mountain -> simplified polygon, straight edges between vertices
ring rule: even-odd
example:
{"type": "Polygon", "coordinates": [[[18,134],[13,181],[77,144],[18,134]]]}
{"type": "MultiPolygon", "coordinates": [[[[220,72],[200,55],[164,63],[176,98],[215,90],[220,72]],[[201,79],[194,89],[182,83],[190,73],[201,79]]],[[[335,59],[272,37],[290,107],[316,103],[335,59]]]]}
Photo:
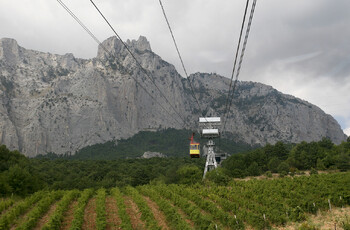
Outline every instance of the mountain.
{"type": "MultiPolygon", "coordinates": [[[[72,153],[86,146],[130,137],[142,130],[159,130],[167,128],[186,129],[197,129],[198,116],[223,116],[225,109],[225,102],[230,80],[216,74],[196,73],[189,77],[204,114],[200,114],[200,110],[192,96],[188,81],[180,76],[173,65],[166,62],[153,52],[146,38],[142,36],[137,40],[125,42],[149,75],[144,74],[119,40],[114,36],[102,42],[104,47],[99,47],[96,58],[88,59],[75,58],[72,54],[59,55],[30,50],[20,47],[15,40],[7,38],[0,39],[0,141],[11,149],[17,149],[28,156],[53,152],[60,154],[65,153],[72,153]],[[117,57],[118,63],[110,53],[117,57]],[[148,75],[154,77],[151,81],[148,75]],[[167,101],[161,95],[166,95],[167,101]],[[153,84],[155,83],[162,93],[153,84]],[[172,107],[178,112],[173,112],[172,107]]],[[[226,126],[226,136],[238,142],[253,144],[275,143],[280,140],[287,142],[314,141],[326,136],[336,143],[345,140],[346,136],[334,118],[326,114],[318,107],[307,102],[289,95],[285,95],[267,85],[251,82],[239,82],[226,126]]]]}

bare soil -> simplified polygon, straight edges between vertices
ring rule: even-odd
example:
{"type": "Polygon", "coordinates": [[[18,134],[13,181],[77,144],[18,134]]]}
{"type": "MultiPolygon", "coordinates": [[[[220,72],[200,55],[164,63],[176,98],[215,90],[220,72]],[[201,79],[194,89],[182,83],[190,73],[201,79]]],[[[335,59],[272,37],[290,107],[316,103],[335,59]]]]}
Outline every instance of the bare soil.
{"type": "Polygon", "coordinates": [[[34,229],[34,230],[38,230],[42,229],[43,226],[49,221],[50,217],[54,212],[56,210],[57,204],[56,202],[55,204],[51,205],[51,206],[46,214],[40,219],[39,220],[35,228],[34,229]]]}
{"type": "Polygon", "coordinates": [[[62,223],[61,230],[67,230],[69,229],[74,218],[74,210],[78,202],[76,200],[72,202],[69,206],[67,211],[64,215],[64,216],[62,223]]]}
{"type": "Polygon", "coordinates": [[[195,229],[195,225],[194,222],[191,221],[184,211],[179,208],[171,203],[172,206],[176,208],[178,212],[181,216],[191,227],[191,228],[195,229]]]}
{"type": "Polygon", "coordinates": [[[96,198],[94,197],[89,200],[85,208],[84,215],[84,221],[82,227],[82,229],[87,230],[95,230],[96,228],[96,216],[97,218],[96,209],[96,198]]]}
{"type": "Polygon", "coordinates": [[[11,230],[13,230],[17,228],[17,226],[21,225],[23,222],[27,220],[27,217],[30,211],[34,208],[36,204],[32,204],[34,205],[27,210],[26,211],[26,212],[17,218],[14,223],[10,229],[11,230]]]}
{"type": "Polygon", "coordinates": [[[107,223],[106,228],[108,230],[117,229],[121,229],[120,227],[121,221],[118,215],[118,209],[116,201],[113,197],[109,196],[107,197],[106,198],[106,219],[107,223]]]}
{"type": "Polygon", "coordinates": [[[169,230],[166,219],[163,213],[159,210],[159,206],[148,197],[145,197],[144,195],[144,199],[145,199],[153,214],[155,218],[158,223],[158,224],[162,229],[169,230]]]}
{"type": "Polygon", "coordinates": [[[125,195],[124,200],[126,208],[126,211],[130,218],[133,229],[147,229],[145,228],[145,224],[141,219],[141,213],[137,205],[136,204],[130,197],[126,196],[125,195]]]}

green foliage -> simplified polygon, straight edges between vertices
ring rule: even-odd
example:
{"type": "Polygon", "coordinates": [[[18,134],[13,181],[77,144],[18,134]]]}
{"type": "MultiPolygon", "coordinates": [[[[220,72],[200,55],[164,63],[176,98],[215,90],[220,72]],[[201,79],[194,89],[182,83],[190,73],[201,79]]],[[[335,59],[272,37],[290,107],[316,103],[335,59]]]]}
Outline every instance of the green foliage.
{"type": "Polygon", "coordinates": [[[319,173],[318,172],[316,169],[312,168],[311,167],[310,174],[310,175],[314,175],[319,173]]]}
{"type": "Polygon", "coordinates": [[[167,221],[173,229],[179,229],[188,230],[192,228],[188,225],[188,224],[182,217],[179,213],[177,208],[172,205],[168,200],[163,198],[155,191],[153,187],[147,186],[141,186],[143,187],[138,187],[139,191],[143,194],[149,197],[156,203],[165,216],[167,221]]]}
{"type": "Polygon", "coordinates": [[[266,177],[271,178],[272,178],[272,174],[271,171],[266,171],[265,174],[266,177]]]}
{"type": "Polygon", "coordinates": [[[212,170],[206,173],[205,180],[213,182],[219,185],[227,185],[228,183],[231,179],[227,174],[226,169],[219,167],[218,169],[212,170]]]}
{"type": "MultiPolygon", "coordinates": [[[[324,138],[320,141],[307,143],[303,142],[294,145],[288,145],[278,142],[274,145],[268,144],[261,148],[255,149],[247,153],[237,154],[233,155],[223,162],[223,166],[226,170],[228,176],[235,177],[256,176],[267,171],[283,173],[281,175],[287,175],[290,169],[301,170],[309,170],[312,168],[316,168],[320,170],[337,169],[344,171],[350,170],[350,142],[344,142],[337,146],[332,143],[329,139],[324,138]]],[[[293,171],[291,174],[294,175],[293,171]]]]}
{"type": "MultiPolygon", "coordinates": [[[[271,180],[260,180],[252,179],[247,181],[239,180],[232,180],[226,185],[219,185],[209,181],[205,184],[181,185],[170,184],[145,185],[134,188],[129,186],[124,189],[124,194],[132,199],[137,205],[147,229],[161,229],[149,205],[148,198],[155,202],[166,217],[167,225],[172,229],[234,229],[244,229],[248,225],[254,229],[268,229],[283,226],[289,221],[305,221],[308,212],[314,214],[320,211],[329,210],[328,201],[329,199],[333,207],[342,207],[350,205],[350,191],[347,187],[350,183],[350,172],[344,173],[343,172],[305,176],[292,178],[288,177],[271,180]],[[186,223],[187,218],[195,225],[193,227],[186,223]]],[[[43,229],[60,229],[63,214],[72,200],[76,198],[79,193],[76,189],[71,191],[58,191],[48,192],[42,191],[12,205],[0,218],[0,229],[9,229],[17,224],[18,229],[31,229],[37,224],[38,220],[56,200],[63,196],[57,203],[56,209],[43,229]],[[20,216],[27,212],[24,219],[19,223],[20,216]]],[[[95,191],[90,189],[82,192],[74,212],[74,218],[71,229],[81,229],[86,205],[95,191]]],[[[106,225],[106,215],[105,204],[106,190],[102,188],[96,192],[96,229],[104,229],[106,225]]],[[[122,194],[118,188],[113,188],[110,192],[117,202],[118,212],[121,222],[120,228],[131,230],[130,216],[126,213],[126,209],[122,194]]],[[[314,229],[312,225],[306,223],[301,225],[302,229],[314,229]]],[[[348,230],[348,220],[345,219],[341,227],[348,230]]]]}
{"type": "Polygon", "coordinates": [[[6,214],[1,216],[0,219],[0,229],[8,229],[12,226],[16,219],[17,218],[26,211],[34,204],[42,198],[43,196],[49,194],[43,191],[39,191],[31,196],[29,196],[25,199],[21,201],[16,203],[6,214]]]}
{"type": "Polygon", "coordinates": [[[199,229],[215,229],[215,222],[213,222],[213,219],[211,215],[201,213],[201,211],[198,207],[182,196],[174,191],[173,190],[173,189],[168,186],[162,185],[158,185],[154,188],[158,194],[166,199],[170,200],[174,205],[179,207],[195,224],[199,229]],[[211,226],[210,228],[208,227],[211,226]]]}
{"type": "Polygon", "coordinates": [[[177,170],[176,174],[178,175],[179,179],[179,183],[184,184],[192,184],[200,182],[202,178],[202,171],[196,166],[189,165],[185,165],[177,170]]]}
{"type": "Polygon", "coordinates": [[[300,227],[299,226],[298,230],[318,230],[318,228],[314,226],[309,224],[310,223],[303,222],[305,223],[302,223],[300,227]]]}
{"type": "Polygon", "coordinates": [[[350,230],[350,217],[349,216],[345,216],[347,217],[343,220],[342,219],[341,226],[344,230],[350,230]]]}
{"type": "Polygon", "coordinates": [[[72,160],[58,159],[54,160],[42,159],[30,159],[32,167],[36,169],[37,176],[51,189],[76,189],[95,188],[97,189],[101,187],[110,188],[117,186],[122,187],[128,185],[135,186],[149,183],[150,181],[157,180],[166,183],[179,183],[180,177],[175,172],[184,165],[195,166],[199,168],[202,173],[205,162],[204,159],[192,159],[187,157],[185,158],[162,158],[140,159],[115,160],[105,161],[90,161],[72,160]]]}
{"type": "Polygon", "coordinates": [[[281,162],[283,163],[280,163],[277,169],[278,172],[280,173],[284,173],[288,174],[289,170],[289,165],[285,162],[281,162]]]}
{"type": "Polygon", "coordinates": [[[62,191],[54,191],[47,194],[47,196],[40,200],[30,212],[26,214],[26,219],[21,225],[17,226],[17,228],[15,229],[22,230],[28,230],[34,228],[37,222],[42,215],[48,211],[52,203],[58,199],[62,197],[63,193],[62,191]]]}
{"type": "Polygon", "coordinates": [[[3,196],[13,194],[24,196],[32,193],[42,188],[42,186],[39,181],[30,164],[28,159],[17,151],[11,151],[7,149],[5,145],[1,145],[0,148],[0,196],[3,196]]]}
{"type": "Polygon", "coordinates": [[[65,193],[63,197],[58,203],[54,213],[50,216],[50,220],[44,225],[42,229],[45,230],[57,230],[61,229],[62,219],[63,221],[64,214],[67,210],[72,200],[76,198],[79,194],[78,190],[72,190],[65,193]]]}
{"type": "Polygon", "coordinates": [[[121,220],[121,228],[127,230],[132,230],[132,227],[129,215],[126,212],[126,207],[124,201],[124,200],[120,191],[118,188],[115,188],[111,189],[111,191],[112,196],[116,199],[116,201],[118,209],[118,214],[121,220]]]}
{"type": "Polygon", "coordinates": [[[92,189],[85,189],[81,194],[81,195],[78,200],[78,203],[74,211],[74,218],[71,225],[70,230],[77,230],[81,229],[84,219],[83,220],[84,215],[84,211],[88,201],[91,197],[93,194],[94,190],[92,189]]]}
{"type": "Polygon", "coordinates": [[[133,200],[137,205],[141,212],[141,220],[145,221],[146,225],[148,229],[161,229],[154,217],[153,213],[144,199],[135,188],[129,186],[125,188],[126,194],[131,196],[133,200]]]}
{"type": "MultiPolygon", "coordinates": [[[[170,157],[187,157],[189,154],[189,138],[193,132],[189,130],[178,130],[170,128],[163,130],[159,130],[154,132],[148,131],[142,131],[130,138],[116,141],[111,141],[101,144],[97,144],[85,147],[78,151],[73,155],[57,155],[53,153],[37,156],[37,158],[43,158],[56,159],[61,158],[68,159],[91,160],[110,160],[141,157],[145,151],[160,152],[170,157]]],[[[229,139],[221,138],[220,143],[220,149],[231,154],[237,153],[251,149],[252,147],[247,144],[235,142],[229,139]]],[[[197,133],[198,140],[202,146],[207,140],[200,140],[197,133]]]]}
{"type": "Polygon", "coordinates": [[[106,190],[103,188],[102,188],[97,191],[96,207],[96,211],[97,215],[96,222],[97,229],[100,230],[105,229],[106,225],[106,213],[105,206],[106,190]]]}

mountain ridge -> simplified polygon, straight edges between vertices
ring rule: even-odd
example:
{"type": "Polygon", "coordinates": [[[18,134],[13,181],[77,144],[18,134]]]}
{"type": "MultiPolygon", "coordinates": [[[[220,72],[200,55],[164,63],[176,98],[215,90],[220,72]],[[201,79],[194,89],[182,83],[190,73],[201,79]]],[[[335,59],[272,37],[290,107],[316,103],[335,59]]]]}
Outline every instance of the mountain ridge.
{"type": "MultiPolygon", "coordinates": [[[[118,63],[100,45],[96,58],[88,59],[75,58],[73,54],[59,55],[24,49],[13,39],[0,39],[0,124],[1,130],[0,141],[11,149],[18,149],[29,157],[49,152],[62,153],[73,153],[83,147],[116,139],[127,138],[145,129],[184,128],[181,123],[175,121],[176,114],[154,86],[153,82],[140,70],[121,42],[115,37],[110,37],[101,44],[118,58],[118,63]],[[155,103],[143,89],[143,86],[159,103],[155,103]],[[173,118],[162,107],[174,114],[173,118]],[[141,82],[142,87],[135,82],[134,78],[141,82]]],[[[227,133],[233,140],[253,144],[275,143],[280,140],[285,142],[316,141],[326,137],[338,144],[347,138],[336,121],[316,106],[290,95],[284,95],[271,87],[260,83],[248,82],[239,82],[227,124],[227,133]]],[[[210,116],[222,116],[224,109],[229,80],[216,74],[202,73],[191,74],[189,79],[193,85],[197,97],[205,113],[200,113],[194,100],[191,96],[190,87],[187,80],[181,77],[173,65],[169,64],[151,50],[151,46],[145,37],[140,36],[138,40],[127,41],[126,43],[140,63],[174,107],[192,129],[196,129],[198,117],[203,115],[210,116]]]]}

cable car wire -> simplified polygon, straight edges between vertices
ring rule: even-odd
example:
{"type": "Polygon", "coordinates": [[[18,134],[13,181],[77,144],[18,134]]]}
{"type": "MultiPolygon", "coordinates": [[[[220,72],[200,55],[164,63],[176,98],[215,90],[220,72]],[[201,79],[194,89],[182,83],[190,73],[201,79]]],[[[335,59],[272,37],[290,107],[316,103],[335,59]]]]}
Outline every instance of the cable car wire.
{"type": "MultiPolygon", "coordinates": [[[[172,30],[168,19],[164,8],[161,0],[159,0],[159,3],[160,5],[165,19],[171,35],[173,41],[179,58],[183,69],[187,80],[188,80],[191,90],[192,95],[196,102],[199,110],[203,117],[204,116],[205,116],[202,112],[204,111],[201,108],[199,101],[196,96],[194,92],[194,89],[192,84],[190,80],[186,69],[181,55],[176,42],[175,37],[172,30]]],[[[208,122],[206,118],[204,119],[208,122]]]]}
{"type": "MultiPolygon", "coordinates": [[[[244,26],[245,24],[246,16],[249,4],[249,0],[247,0],[246,3],[243,19],[242,21],[240,33],[237,47],[235,57],[232,71],[229,88],[228,95],[226,99],[226,103],[224,117],[225,119],[226,114],[228,111],[229,100],[231,93],[231,89],[236,66],[238,56],[241,42],[244,26]]],[[[224,124],[226,124],[226,119],[225,122],[224,124]]],[[[225,128],[225,125],[224,126],[225,128]]]]}
{"type": "MultiPolygon", "coordinates": [[[[105,47],[97,38],[81,21],[64,3],[61,0],[57,0],[57,1],[73,18],[98,44],[100,46],[111,56],[114,57],[115,60],[119,66],[122,66],[118,60],[118,58],[105,47]]],[[[128,73],[133,79],[146,93],[146,94],[150,96],[152,100],[153,100],[167,113],[172,117],[174,118],[173,114],[172,114],[161,104],[155,98],[136,78],[132,74],[128,73]]],[[[182,125],[182,123],[176,119],[174,119],[175,121],[181,125],[182,125]]],[[[185,122],[183,119],[182,121],[185,123],[185,122]]],[[[181,119],[183,118],[181,117],[180,117],[181,119]]]]}
{"type": "MultiPolygon", "coordinates": [[[[237,85],[238,79],[240,72],[244,55],[246,48],[247,43],[249,35],[253,17],[255,10],[257,0],[253,0],[253,1],[250,13],[249,19],[246,30],[245,35],[245,36],[241,52],[240,59],[238,64],[238,68],[236,74],[235,81],[232,90],[232,97],[229,93],[228,98],[229,99],[228,110],[227,108],[225,115],[226,113],[223,129],[224,132],[225,130],[226,124],[232,103],[232,98],[233,100],[235,90],[237,85]]],[[[236,61],[236,58],[231,79],[231,84],[232,82],[232,81],[234,73],[236,61]]],[[[246,12],[245,10],[244,20],[243,18],[242,29],[244,25],[245,15],[246,17],[246,12]]],[[[247,0],[247,6],[249,1],[250,0],[247,0]]],[[[239,53],[236,53],[236,57],[237,59],[237,54],[239,53]]]]}
{"type": "Polygon", "coordinates": [[[110,23],[97,6],[94,2],[95,1],[91,0],[90,1],[101,16],[106,22],[110,28],[111,28],[114,33],[122,43],[134,60],[139,67],[144,73],[151,81],[160,93],[162,97],[164,97],[167,102],[171,107],[175,113],[179,116],[184,123],[185,128],[187,123],[185,120],[170,102],[165,95],[160,89],[155,82],[154,78],[149,75],[148,73],[142,66],[128,47],[123,41],[119,35],[110,23]]]}

